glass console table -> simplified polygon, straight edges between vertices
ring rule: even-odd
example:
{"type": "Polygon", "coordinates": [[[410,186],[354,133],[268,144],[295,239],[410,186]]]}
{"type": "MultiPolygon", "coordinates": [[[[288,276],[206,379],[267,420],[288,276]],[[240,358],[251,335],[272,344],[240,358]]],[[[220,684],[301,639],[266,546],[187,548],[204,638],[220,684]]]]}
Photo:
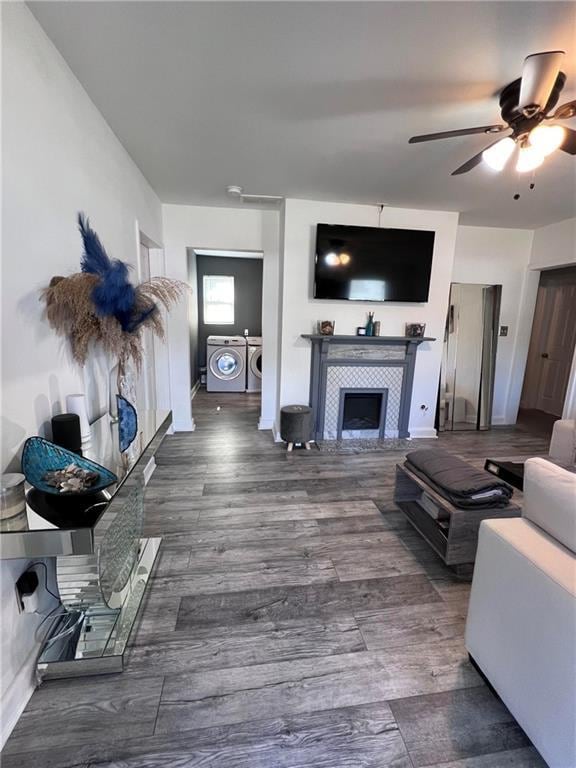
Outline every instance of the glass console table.
{"type": "Polygon", "coordinates": [[[161,538],[142,538],[145,474],[172,422],[171,411],[147,411],[139,414],[138,436],[128,451],[121,455],[118,445],[118,427],[107,414],[92,425],[90,444],[83,449],[83,455],[112,470],[118,477],[118,483],[99,494],[88,497],[51,498],[32,489],[28,492],[26,512],[0,523],[0,557],[5,558],[37,558],[56,557],[56,575],[62,605],[56,610],[38,660],[38,678],[66,677],[120,672],[123,667],[123,655],[157,556],[161,538]]]}

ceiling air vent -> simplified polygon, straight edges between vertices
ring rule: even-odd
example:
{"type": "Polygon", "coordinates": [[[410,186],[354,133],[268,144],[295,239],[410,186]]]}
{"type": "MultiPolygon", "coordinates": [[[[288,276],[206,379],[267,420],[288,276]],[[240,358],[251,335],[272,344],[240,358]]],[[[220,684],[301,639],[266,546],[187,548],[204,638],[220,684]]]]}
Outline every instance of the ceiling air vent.
{"type": "Polygon", "coordinates": [[[243,203],[255,205],[277,205],[284,199],[280,196],[250,194],[244,193],[242,187],[237,185],[231,185],[227,187],[227,193],[229,197],[239,200],[243,203]]]}

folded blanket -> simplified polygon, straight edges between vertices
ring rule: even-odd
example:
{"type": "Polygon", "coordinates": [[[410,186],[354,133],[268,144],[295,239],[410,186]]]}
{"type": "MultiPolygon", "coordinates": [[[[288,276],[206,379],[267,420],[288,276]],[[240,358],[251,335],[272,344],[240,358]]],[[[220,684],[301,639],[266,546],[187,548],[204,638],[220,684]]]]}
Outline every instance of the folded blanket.
{"type": "Polygon", "coordinates": [[[406,463],[407,467],[424,480],[442,496],[458,507],[469,508],[507,507],[514,490],[507,484],[485,471],[477,469],[461,459],[441,449],[435,448],[414,451],[408,454],[406,463]]]}

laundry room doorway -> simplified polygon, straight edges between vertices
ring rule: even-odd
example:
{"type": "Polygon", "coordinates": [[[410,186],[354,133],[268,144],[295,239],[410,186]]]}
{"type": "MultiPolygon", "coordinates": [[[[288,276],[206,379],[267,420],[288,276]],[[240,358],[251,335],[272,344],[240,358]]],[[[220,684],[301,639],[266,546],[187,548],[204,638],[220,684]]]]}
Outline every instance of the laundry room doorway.
{"type": "Polygon", "coordinates": [[[262,306],[263,252],[189,248],[188,253],[188,279],[193,295],[190,305],[190,369],[196,428],[225,423],[230,412],[244,412],[248,425],[257,430],[260,411],[262,380],[262,306]]]}

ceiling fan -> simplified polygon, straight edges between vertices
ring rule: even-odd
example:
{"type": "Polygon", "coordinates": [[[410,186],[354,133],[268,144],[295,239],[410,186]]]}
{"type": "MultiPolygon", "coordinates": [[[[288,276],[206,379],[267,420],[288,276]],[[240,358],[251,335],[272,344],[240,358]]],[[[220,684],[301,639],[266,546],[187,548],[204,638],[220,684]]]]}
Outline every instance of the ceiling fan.
{"type": "Polygon", "coordinates": [[[541,165],[546,156],[558,149],[576,156],[576,131],[557,124],[545,125],[544,121],[566,120],[576,116],[576,100],[565,103],[554,110],[566,81],[566,74],[559,71],[564,51],[551,51],[529,55],[524,61],[522,77],[505,86],[500,94],[499,102],[502,119],[504,123],[416,136],[409,139],[410,144],[474,134],[500,134],[504,131],[511,131],[506,137],[497,139],[450,174],[459,175],[469,172],[484,160],[493,170],[499,171],[504,168],[514,153],[518,150],[516,170],[520,172],[531,171],[541,165]]]}

